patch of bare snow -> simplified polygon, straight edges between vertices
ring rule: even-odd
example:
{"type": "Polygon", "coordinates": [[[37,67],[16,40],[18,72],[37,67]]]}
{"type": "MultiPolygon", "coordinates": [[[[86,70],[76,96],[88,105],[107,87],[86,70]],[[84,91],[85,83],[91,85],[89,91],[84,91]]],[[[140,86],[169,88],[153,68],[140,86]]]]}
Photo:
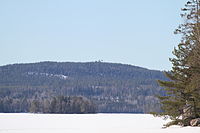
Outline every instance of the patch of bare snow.
{"type": "Polygon", "coordinates": [[[53,74],[45,73],[31,72],[26,73],[29,75],[41,75],[51,77],[59,77],[57,78],[64,79],[65,80],[69,78],[68,76],[60,74],[53,74]]]}

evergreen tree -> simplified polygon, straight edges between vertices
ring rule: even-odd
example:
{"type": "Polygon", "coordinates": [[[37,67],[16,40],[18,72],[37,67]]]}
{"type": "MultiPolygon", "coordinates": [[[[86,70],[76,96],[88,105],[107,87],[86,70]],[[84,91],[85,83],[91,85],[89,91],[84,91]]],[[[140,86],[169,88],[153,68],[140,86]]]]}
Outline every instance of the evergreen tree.
{"type": "Polygon", "coordinates": [[[32,113],[39,113],[40,111],[40,109],[39,104],[40,104],[37,100],[33,100],[31,103],[31,105],[29,111],[32,113]]]}
{"type": "Polygon", "coordinates": [[[171,80],[169,81],[158,81],[161,86],[165,88],[166,96],[159,96],[161,103],[163,112],[156,115],[163,116],[169,116],[172,121],[165,126],[175,125],[179,124],[183,126],[189,126],[191,120],[200,116],[200,78],[200,27],[199,18],[200,12],[199,8],[200,0],[189,0],[186,4],[182,10],[184,13],[180,15],[184,18],[185,22],[186,23],[182,24],[176,29],[175,34],[181,34],[182,38],[181,42],[178,47],[174,49],[173,53],[175,57],[170,59],[173,66],[171,72],[165,72],[166,76],[171,80]]]}

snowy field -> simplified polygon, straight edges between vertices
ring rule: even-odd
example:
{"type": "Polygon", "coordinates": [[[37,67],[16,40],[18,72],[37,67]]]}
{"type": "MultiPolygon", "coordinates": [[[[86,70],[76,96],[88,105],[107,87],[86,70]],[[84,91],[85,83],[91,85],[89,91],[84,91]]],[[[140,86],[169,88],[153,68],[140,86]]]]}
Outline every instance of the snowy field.
{"type": "Polygon", "coordinates": [[[166,129],[162,129],[162,125],[167,122],[160,118],[156,118],[150,115],[144,114],[80,114],[41,114],[0,114],[0,133],[200,133],[200,127],[185,127],[183,128],[176,126],[171,127],[166,129]]]}

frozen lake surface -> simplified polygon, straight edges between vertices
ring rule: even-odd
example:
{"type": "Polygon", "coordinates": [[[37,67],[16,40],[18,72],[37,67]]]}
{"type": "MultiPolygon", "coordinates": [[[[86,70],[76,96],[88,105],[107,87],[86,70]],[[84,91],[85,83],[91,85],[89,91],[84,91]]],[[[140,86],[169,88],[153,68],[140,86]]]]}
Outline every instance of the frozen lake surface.
{"type": "Polygon", "coordinates": [[[0,116],[0,133],[200,133],[200,127],[185,127],[183,128],[176,126],[171,127],[166,129],[162,129],[162,125],[167,122],[159,118],[151,116],[153,115],[143,114],[22,114],[8,114],[2,113],[0,116]]]}

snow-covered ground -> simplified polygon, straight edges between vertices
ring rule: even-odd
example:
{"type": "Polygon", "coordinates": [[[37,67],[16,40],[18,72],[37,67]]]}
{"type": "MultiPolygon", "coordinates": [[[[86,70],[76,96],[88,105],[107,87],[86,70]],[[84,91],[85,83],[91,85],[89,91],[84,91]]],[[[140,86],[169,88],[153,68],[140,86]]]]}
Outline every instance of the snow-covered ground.
{"type": "Polygon", "coordinates": [[[0,114],[0,133],[200,133],[200,127],[185,127],[183,128],[176,126],[171,127],[166,129],[162,129],[162,125],[167,122],[159,118],[153,117],[152,115],[142,114],[0,114]]]}

